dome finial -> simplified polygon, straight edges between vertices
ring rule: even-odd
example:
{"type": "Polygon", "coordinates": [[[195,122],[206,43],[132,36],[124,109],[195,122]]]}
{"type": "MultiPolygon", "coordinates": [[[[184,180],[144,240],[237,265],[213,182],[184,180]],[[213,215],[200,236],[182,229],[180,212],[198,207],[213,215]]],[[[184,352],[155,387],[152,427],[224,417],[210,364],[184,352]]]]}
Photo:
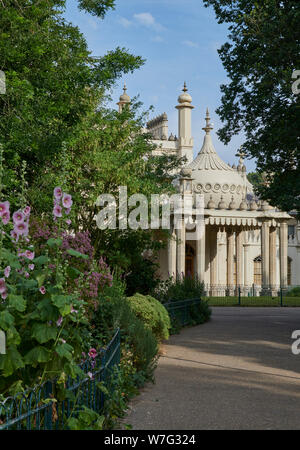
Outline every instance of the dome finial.
{"type": "Polygon", "coordinates": [[[187,92],[188,91],[186,83],[186,80],[184,83],[183,92],[187,92]]]}
{"type": "Polygon", "coordinates": [[[202,129],[207,133],[205,134],[210,134],[210,132],[213,128],[210,122],[210,116],[208,108],[207,107],[205,120],[206,122],[206,126],[203,128],[202,129]]]}
{"type": "Polygon", "coordinates": [[[127,90],[126,82],[124,82],[123,93],[126,94],[127,90]]]}

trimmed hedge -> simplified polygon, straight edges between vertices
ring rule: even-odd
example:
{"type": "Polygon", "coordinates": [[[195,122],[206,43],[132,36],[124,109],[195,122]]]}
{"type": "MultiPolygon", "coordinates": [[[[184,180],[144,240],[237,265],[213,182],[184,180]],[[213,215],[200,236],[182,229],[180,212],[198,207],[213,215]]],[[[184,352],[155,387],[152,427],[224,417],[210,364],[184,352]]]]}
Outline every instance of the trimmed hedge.
{"type": "Polygon", "coordinates": [[[169,329],[171,328],[171,324],[169,315],[165,307],[157,300],[149,295],[144,296],[144,295],[137,293],[133,296],[128,298],[128,300],[132,309],[136,315],[153,333],[156,337],[158,341],[161,341],[169,338],[169,329]]]}

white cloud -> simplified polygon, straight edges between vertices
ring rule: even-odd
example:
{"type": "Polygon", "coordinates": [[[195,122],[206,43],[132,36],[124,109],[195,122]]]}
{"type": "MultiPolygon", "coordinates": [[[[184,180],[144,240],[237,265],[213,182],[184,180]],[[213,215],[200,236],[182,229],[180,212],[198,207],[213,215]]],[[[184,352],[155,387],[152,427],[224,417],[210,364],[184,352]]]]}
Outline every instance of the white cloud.
{"type": "Polygon", "coordinates": [[[148,12],[144,13],[134,14],[134,18],[140,25],[148,27],[153,29],[156,31],[160,31],[164,30],[164,27],[155,20],[151,13],[146,13],[148,12]]]}
{"type": "Polygon", "coordinates": [[[123,17],[120,17],[118,21],[123,27],[127,28],[131,26],[132,24],[133,23],[129,20],[123,17]]]}
{"type": "Polygon", "coordinates": [[[198,43],[188,40],[186,40],[182,42],[182,44],[193,48],[197,48],[199,47],[198,43]]]}
{"type": "Polygon", "coordinates": [[[164,41],[164,39],[160,36],[158,35],[154,37],[151,39],[154,43],[155,42],[159,43],[164,41]]]}
{"type": "Polygon", "coordinates": [[[95,30],[97,30],[99,27],[99,25],[95,19],[91,17],[89,17],[88,16],[87,21],[90,27],[94,29],[95,30]]]}

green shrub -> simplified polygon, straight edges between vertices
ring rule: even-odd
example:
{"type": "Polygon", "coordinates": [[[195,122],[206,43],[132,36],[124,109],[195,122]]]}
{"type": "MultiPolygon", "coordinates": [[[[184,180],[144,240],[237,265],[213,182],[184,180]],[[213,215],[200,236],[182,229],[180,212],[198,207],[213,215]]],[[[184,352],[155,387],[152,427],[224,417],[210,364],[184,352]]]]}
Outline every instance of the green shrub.
{"type": "Polygon", "coordinates": [[[169,338],[169,330],[171,326],[170,321],[169,315],[167,311],[163,305],[157,300],[149,295],[145,296],[141,294],[137,293],[133,296],[128,298],[131,307],[138,318],[153,332],[159,342],[169,338]]]}
{"type": "Polygon", "coordinates": [[[201,298],[204,292],[204,286],[203,282],[200,282],[197,277],[182,276],[177,279],[169,278],[168,280],[161,282],[159,286],[156,290],[154,295],[160,302],[165,303],[171,301],[181,301],[187,299],[201,298]]]}
{"type": "Polygon", "coordinates": [[[134,366],[137,371],[136,377],[141,385],[147,379],[152,379],[153,372],[156,365],[156,357],[158,350],[158,343],[156,337],[135,314],[124,294],[125,289],[124,284],[114,278],[112,287],[107,287],[103,292],[99,298],[99,307],[94,313],[92,321],[93,336],[96,342],[101,337],[106,343],[110,340],[116,328],[119,327],[121,332],[121,338],[125,346],[131,350],[134,366]]]}
{"type": "Polygon", "coordinates": [[[300,297],[300,286],[298,287],[296,287],[290,290],[287,295],[293,297],[300,297]]]}

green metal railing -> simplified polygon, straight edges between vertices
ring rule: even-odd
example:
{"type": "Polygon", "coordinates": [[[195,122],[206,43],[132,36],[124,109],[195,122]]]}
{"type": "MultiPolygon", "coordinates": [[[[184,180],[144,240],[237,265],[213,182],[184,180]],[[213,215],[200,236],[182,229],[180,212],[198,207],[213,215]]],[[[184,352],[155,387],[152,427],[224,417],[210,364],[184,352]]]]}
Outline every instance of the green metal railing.
{"type": "Polygon", "coordinates": [[[68,398],[62,401],[58,400],[50,400],[56,396],[57,386],[56,381],[48,381],[44,384],[11,397],[6,398],[4,402],[0,402],[0,430],[15,429],[32,430],[40,430],[65,429],[67,419],[76,413],[76,407],[80,407],[85,406],[99,413],[103,408],[105,400],[105,396],[102,389],[97,385],[102,381],[106,387],[109,387],[111,378],[113,375],[113,368],[119,365],[121,353],[120,344],[120,330],[118,329],[106,349],[102,350],[100,354],[95,358],[94,362],[83,362],[80,367],[86,375],[82,378],[78,376],[75,380],[69,377],[66,381],[66,386],[68,394],[68,398]]]}
{"type": "Polygon", "coordinates": [[[178,320],[181,326],[184,326],[189,324],[191,320],[191,314],[192,308],[200,304],[202,300],[199,298],[192,299],[188,299],[180,301],[170,301],[164,304],[165,307],[169,313],[171,319],[178,320]]]}

